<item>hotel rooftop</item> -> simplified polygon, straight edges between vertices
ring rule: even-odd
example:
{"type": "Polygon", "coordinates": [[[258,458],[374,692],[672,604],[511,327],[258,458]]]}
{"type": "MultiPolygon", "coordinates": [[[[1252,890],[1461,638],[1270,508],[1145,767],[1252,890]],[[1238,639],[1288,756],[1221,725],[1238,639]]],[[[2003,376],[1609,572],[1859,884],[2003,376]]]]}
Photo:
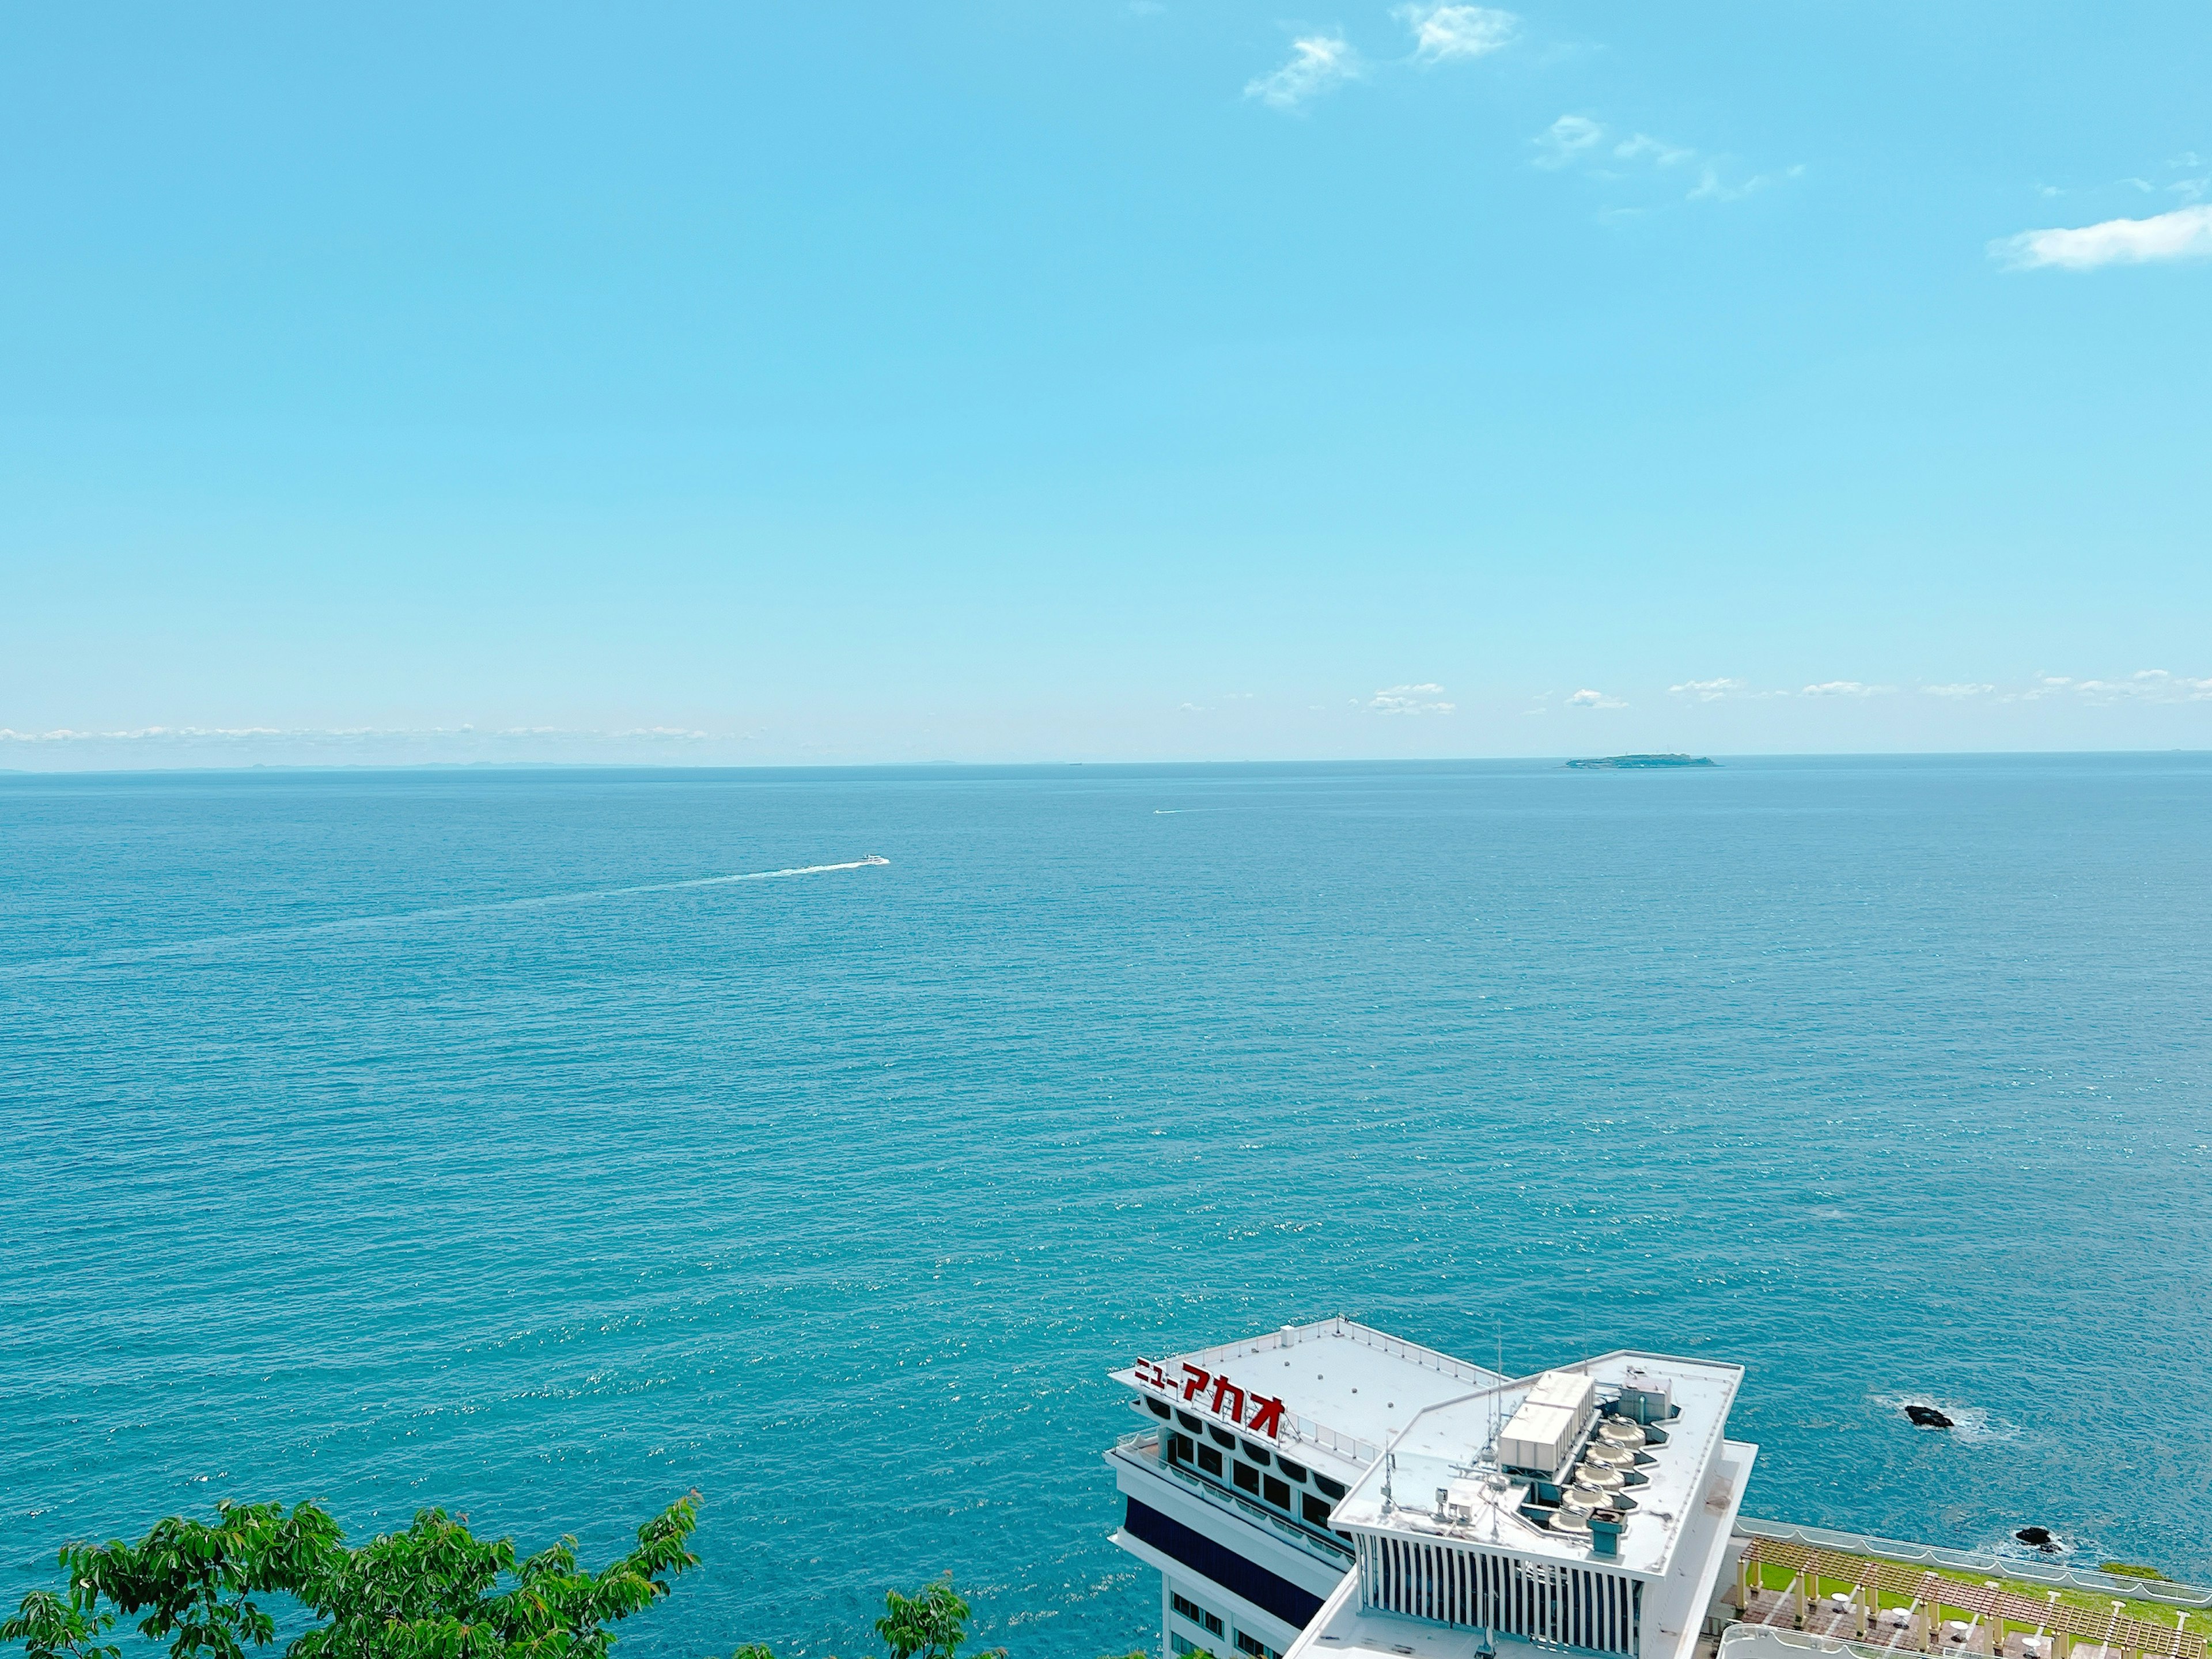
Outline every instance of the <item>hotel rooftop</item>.
{"type": "Polygon", "coordinates": [[[1171,1659],[1203,1650],[1272,1659],[1343,1654],[1383,1659],[1468,1659],[1534,1646],[1642,1659],[1690,1659],[1717,1583],[1733,1559],[1729,1536],[1757,1449],[1724,1437],[1727,1418],[1743,1375],[1740,1366],[1654,1354],[1618,1352],[1515,1379],[1340,1318],[1139,1363],[1113,1374],[1136,1392],[1153,1427],[1125,1437],[1109,1455],[1129,1509],[1118,1543],[1163,1572],[1164,1645],[1171,1659]]]}

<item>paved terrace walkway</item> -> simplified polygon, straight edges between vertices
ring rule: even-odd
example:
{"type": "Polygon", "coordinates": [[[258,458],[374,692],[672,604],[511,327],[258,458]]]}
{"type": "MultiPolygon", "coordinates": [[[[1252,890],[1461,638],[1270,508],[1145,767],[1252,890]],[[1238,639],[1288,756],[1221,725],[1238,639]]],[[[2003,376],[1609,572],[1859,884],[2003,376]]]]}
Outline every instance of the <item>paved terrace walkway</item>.
{"type": "Polygon", "coordinates": [[[2148,1623],[2124,1615],[2116,1601],[2107,1612],[2045,1597],[2026,1596],[1993,1585],[1968,1583],[1921,1568],[1756,1537],[1747,1547],[1739,1564],[1738,1602],[1745,1622],[1797,1629],[1893,1651],[2002,1656],[2004,1659],[2206,1659],[2206,1639],[2174,1626],[2148,1623]],[[1793,1574],[1788,1587],[1771,1591],[1761,1583],[1765,1567],[1778,1567],[1793,1574]],[[1828,1583],[1850,1586],[1849,1592],[1822,1594],[1828,1583]]]}

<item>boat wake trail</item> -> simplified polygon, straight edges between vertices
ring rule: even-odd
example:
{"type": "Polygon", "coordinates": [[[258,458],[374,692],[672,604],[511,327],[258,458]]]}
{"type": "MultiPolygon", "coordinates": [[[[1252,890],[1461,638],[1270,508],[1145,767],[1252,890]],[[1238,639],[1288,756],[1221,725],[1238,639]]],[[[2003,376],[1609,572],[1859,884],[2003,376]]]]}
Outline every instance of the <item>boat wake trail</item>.
{"type": "Polygon", "coordinates": [[[219,955],[227,952],[279,945],[331,935],[374,932],[496,913],[601,902],[638,896],[840,872],[889,865],[890,860],[872,854],[860,860],[758,872],[736,873],[428,908],[380,916],[350,918],[202,938],[195,940],[0,966],[0,979],[51,976],[160,960],[219,955]]]}

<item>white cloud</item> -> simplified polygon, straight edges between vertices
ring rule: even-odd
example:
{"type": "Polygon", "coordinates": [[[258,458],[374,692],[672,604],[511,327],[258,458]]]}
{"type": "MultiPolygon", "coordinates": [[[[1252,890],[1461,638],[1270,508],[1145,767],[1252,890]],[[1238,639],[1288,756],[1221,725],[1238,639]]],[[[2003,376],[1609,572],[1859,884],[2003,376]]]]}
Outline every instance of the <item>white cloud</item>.
{"type": "Polygon", "coordinates": [[[1445,688],[1435,683],[1403,684],[1379,690],[1364,706],[1367,711],[1391,714],[1440,714],[1454,713],[1455,703],[1441,700],[1445,688]]]}
{"type": "Polygon", "coordinates": [[[1395,13],[1415,33],[1415,60],[1430,64],[1480,57],[1499,49],[1511,41],[1520,20],[1511,12],[1470,4],[1411,4],[1400,7],[1395,13]]]}
{"type": "Polygon", "coordinates": [[[1649,157],[1659,167],[1670,167],[1694,158],[1696,152],[1689,148],[1668,144],[1649,135],[1639,132],[1617,144],[1612,152],[1615,158],[1630,161],[1649,157]]]}
{"type": "MultiPolygon", "coordinates": [[[[1617,162],[1663,171],[1698,161],[1697,181],[1686,192],[1686,200],[1735,201],[1760,191],[1779,182],[1801,176],[1803,167],[1730,179],[1728,156],[1701,156],[1697,149],[1638,131],[1613,141],[1605,124],[1587,116],[1565,114],[1531,141],[1537,151],[1534,165],[1552,171],[1574,167],[1593,179],[1618,182],[1635,176],[1612,165],[1617,162]]],[[[1605,217],[1624,217],[1626,210],[1608,208],[1605,217]]]]}
{"type": "Polygon", "coordinates": [[[1780,182],[1801,176],[1804,169],[1801,164],[1778,173],[1753,175],[1734,184],[1726,181],[1717,163],[1709,161],[1701,167],[1698,184],[1687,193],[1690,200],[1738,201],[1780,182]]]}
{"type": "Polygon", "coordinates": [[[386,743],[392,740],[460,739],[480,741],[550,738],[592,741],[671,740],[690,742],[712,740],[714,734],[684,728],[651,727],[621,730],[584,730],[544,726],[483,728],[465,725],[453,727],[405,728],[353,727],[349,728],[208,727],[155,726],[103,731],[58,728],[44,732],[21,732],[0,727],[0,744],[72,745],[85,744],[187,747],[252,744],[272,739],[337,748],[386,743]]]}
{"type": "Polygon", "coordinates": [[[2057,268],[2084,270],[2112,264],[2212,257],[2212,204],[2187,206],[2142,219],[2119,218],[2082,228],[2033,230],[1990,242],[1990,253],[2010,269],[2057,268]]]}
{"type": "Polygon", "coordinates": [[[1943,684],[1926,685],[1921,689],[1927,694],[1948,698],[1960,699],[1988,695],[1997,690],[1994,684],[1978,683],[1957,683],[1943,684]]]}
{"type": "Polygon", "coordinates": [[[2076,682],[2045,682],[2050,684],[2069,684],[2075,692],[2096,702],[2110,702],[2130,699],[2167,702],[2212,701],[2212,678],[2195,678],[2174,675],[2165,670],[2140,671],[2126,680],[2109,682],[2093,679],[2076,682]]]}
{"type": "Polygon", "coordinates": [[[1806,685],[1800,695],[1809,696],[1838,696],[1860,698],[1885,694],[1892,688],[1850,681],[1840,680],[1806,685]]]}
{"type": "Polygon", "coordinates": [[[1603,140],[1606,130],[1601,125],[1585,117],[1572,114],[1561,116],[1542,134],[1532,141],[1540,150],[1534,164],[1543,168],[1556,169],[1566,167],[1603,140]]]}
{"type": "Polygon", "coordinates": [[[1616,708],[1626,707],[1625,701],[1609,696],[1595,690],[1585,689],[1577,691],[1566,699],[1568,706],[1574,708],[1616,708]]]}
{"type": "Polygon", "coordinates": [[[1749,690],[1747,682],[1731,678],[1719,678],[1707,680],[1692,680],[1668,687],[1671,694],[1693,697],[1705,702],[1747,695],[1749,690]]]}
{"type": "Polygon", "coordinates": [[[1344,81],[1359,76],[1364,68],[1357,52],[1340,35],[1313,35],[1293,40],[1291,59],[1268,75],[1256,77],[1247,84],[1243,94],[1278,109],[1292,110],[1344,81]]]}

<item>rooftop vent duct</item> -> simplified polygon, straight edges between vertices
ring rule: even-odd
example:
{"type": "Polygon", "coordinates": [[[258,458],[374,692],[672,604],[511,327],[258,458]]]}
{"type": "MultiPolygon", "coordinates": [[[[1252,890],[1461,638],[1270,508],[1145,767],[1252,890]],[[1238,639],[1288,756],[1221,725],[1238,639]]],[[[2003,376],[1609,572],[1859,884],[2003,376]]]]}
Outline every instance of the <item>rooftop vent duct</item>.
{"type": "Polygon", "coordinates": [[[1639,1424],[1665,1423],[1675,1413],[1671,1398],[1672,1379],[1655,1375],[1633,1365],[1626,1371],[1617,1406],[1620,1414],[1639,1424]]]}

